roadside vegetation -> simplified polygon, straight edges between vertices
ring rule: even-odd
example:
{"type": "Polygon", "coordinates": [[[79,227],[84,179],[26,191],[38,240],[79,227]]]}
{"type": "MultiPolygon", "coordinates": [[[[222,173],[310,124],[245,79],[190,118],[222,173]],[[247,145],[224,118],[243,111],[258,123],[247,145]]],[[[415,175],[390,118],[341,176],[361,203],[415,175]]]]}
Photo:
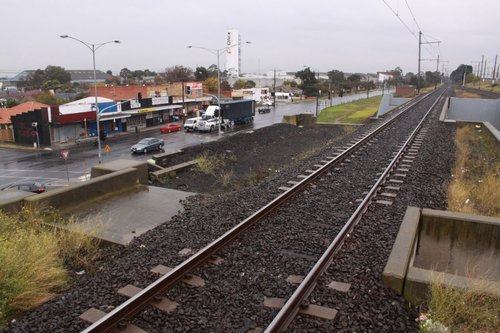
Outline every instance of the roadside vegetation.
{"type": "Polygon", "coordinates": [[[57,224],[63,224],[68,227],[74,227],[76,221],[71,218],[65,219],[54,217],[47,221],[34,215],[29,210],[25,209],[16,215],[9,215],[0,210],[0,327],[4,326],[12,319],[26,311],[36,307],[52,298],[67,286],[70,280],[69,270],[81,271],[91,269],[91,265],[97,254],[99,245],[98,241],[92,237],[76,231],[72,232],[53,226],[57,224]]]}
{"type": "Polygon", "coordinates": [[[473,93],[458,89],[455,89],[455,96],[461,98],[482,98],[479,94],[473,93]]]}
{"type": "Polygon", "coordinates": [[[467,289],[452,288],[448,287],[441,283],[440,277],[437,277],[430,287],[431,296],[429,306],[431,312],[422,314],[419,319],[421,333],[458,332],[465,332],[488,333],[498,332],[498,327],[500,327],[500,318],[499,314],[500,306],[500,297],[497,292],[495,297],[491,291],[494,287],[494,283],[483,280],[478,283],[472,284],[472,279],[467,289]]]}
{"type": "MultiPolygon", "coordinates": [[[[457,148],[456,162],[453,172],[453,180],[448,189],[448,210],[464,213],[500,217],[500,153],[500,144],[480,124],[464,124],[457,128],[455,140],[457,148]]],[[[428,306],[429,311],[421,315],[419,319],[421,333],[456,332],[497,332],[500,325],[500,294],[494,295],[491,291],[495,286],[482,279],[481,285],[474,284],[470,278],[470,284],[467,289],[450,288],[442,284],[438,276],[431,286],[428,306]]]]}
{"type": "Polygon", "coordinates": [[[375,96],[367,99],[363,99],[347,103],[326,108],[327,109],[322,110],[318,118],[318,122],[323,123],[341,123],[360,124],[366,121],[370,117],[375,115],[382,99],[382,96],[375,96]]]}
{"type": "Polygon", "coordinates": [[[467,124],[459,127],[456,133],[457,156],[455,166],[453,172],[453,181],[448,191],[448,209],[452,211],[475,214],[500,217],[500,144],[480,125],[467,124]]]}
{"type": "Polygon", "coordinates": [[[482,90],[489,91],[493,92],[500,93],[500,86],[498,83],[494,84],[490,81],[481,82],[480,85],[478,80],[477,80],[478,81],[467,83],[466,85],[467,87],[472,88],[478,89],[479,88],[482,90]]]}

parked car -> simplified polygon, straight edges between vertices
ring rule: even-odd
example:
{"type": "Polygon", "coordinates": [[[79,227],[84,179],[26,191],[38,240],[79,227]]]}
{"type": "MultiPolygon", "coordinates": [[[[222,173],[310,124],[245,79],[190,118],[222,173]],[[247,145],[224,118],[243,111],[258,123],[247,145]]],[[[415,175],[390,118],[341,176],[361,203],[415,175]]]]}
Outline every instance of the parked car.
{"type": "Polygon", "coordinates": [[[7,190],[12,189],[26,191],[36,193],[42,193],[46,191],[46,185],[38,181],[34,180],[24,180],[22,181],[16,182],[4,185],[0,185],[0,190],[7,190]]]}
{"type": "Polygon", "coordinates": [[[133,153],[146,153],[149,151],[157,150],[161,150],[163,148],[164,144],[164,140],[160,138],[145,138],[141,140],[136,144],[131,147],[132,154],[133,153]]]}
{"type": "Polygon", "coordinates": [[[181,126],[177,124],[176,124],[171,123],[164,126],[160,127],[160,132],[163,133],[168,133],[172,132],[179,131],[181,130],[181,126]]]}

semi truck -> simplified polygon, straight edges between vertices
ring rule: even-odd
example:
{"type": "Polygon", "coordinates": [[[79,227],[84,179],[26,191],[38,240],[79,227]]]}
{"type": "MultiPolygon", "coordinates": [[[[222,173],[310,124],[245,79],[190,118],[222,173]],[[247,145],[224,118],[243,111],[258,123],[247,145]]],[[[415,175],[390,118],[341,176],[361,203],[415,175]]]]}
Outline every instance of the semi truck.
{"type": "MultiPolygon", "coordinates": [[[[221,113],[221,128],[228,128],[235,124],[235,125],[244,124],[252,122],[255,114],[255,101],[251,100],[243,100],[237,101],[223,102],[220,104],[222,112],[221,113]]],[[[197,122],[196,127],[197,131],[212,131],[218,127],[219,123],[219,109],[218,105],[210,105],[203,115],[202,119],[197,122]]]]}
{"type": "Polygon", "coordinates": [[[252,122],[255,115],[255,104],[256,104],[254,100],[240,100],[236,101],[225,102],[221,103],[222,114],[222,118],[230,121],[236,125],[241,124],[246,124],[252,122]]]}

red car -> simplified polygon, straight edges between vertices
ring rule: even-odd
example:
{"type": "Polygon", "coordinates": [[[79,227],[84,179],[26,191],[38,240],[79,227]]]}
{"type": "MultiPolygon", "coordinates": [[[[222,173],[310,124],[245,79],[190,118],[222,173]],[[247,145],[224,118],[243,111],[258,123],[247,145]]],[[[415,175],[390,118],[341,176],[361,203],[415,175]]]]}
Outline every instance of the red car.
{"type": "Polygon", "coordinates": [[[163,133],[168,133],[172,132],[179,131],[181,130],[181,126],[180,126],[176,124],[168,124],[160,128],[160,132],[163,133]]]}

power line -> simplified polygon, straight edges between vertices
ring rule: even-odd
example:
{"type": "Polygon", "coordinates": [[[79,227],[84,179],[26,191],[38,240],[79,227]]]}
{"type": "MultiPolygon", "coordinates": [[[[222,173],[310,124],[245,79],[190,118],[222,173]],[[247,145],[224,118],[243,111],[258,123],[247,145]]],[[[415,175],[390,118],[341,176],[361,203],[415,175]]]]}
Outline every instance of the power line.
{"type": "Polygon", "coordinates": [[[414,22],[419,30],[420,31],[422,30],[419,25],[413,13],[407,0],[405,0],[406,5],[409,10],[414,22]]]}
{"type": "Polygon", "coordinates": [[[382,1],[389,9],[400,21],[413,36],[418,40],[418,38],[416,35],[410,28],[401,18],[397,12],[384,0],[382,0],[382,1]]]}

